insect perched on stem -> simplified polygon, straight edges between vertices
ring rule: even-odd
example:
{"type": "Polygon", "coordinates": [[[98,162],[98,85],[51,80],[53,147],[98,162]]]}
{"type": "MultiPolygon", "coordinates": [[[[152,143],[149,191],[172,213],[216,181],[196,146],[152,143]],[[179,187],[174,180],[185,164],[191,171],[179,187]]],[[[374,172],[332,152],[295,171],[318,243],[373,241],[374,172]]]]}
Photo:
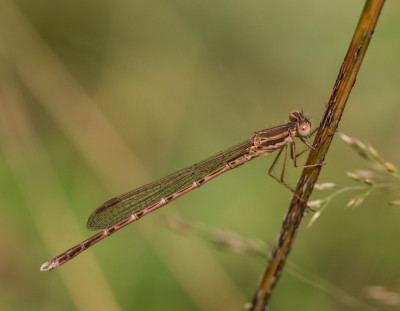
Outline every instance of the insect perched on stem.
{"type": "Polygon", "coordinates": [[[295,144],[294,138],[297,137],[311,149],[315,149],[303,139],[311,136],[311,122],[298,110],[294,110],[289,113],[290,122],[286,124],[256,132],[247,140],[237,145],[216,154],[200,162],[169,175],[163,178],[113,198],[100,206],[90,215],[87,224],[89,229],[102,231],[71,248],[41,266],[41,271],[51,270],[65,263],[93,245],[122,228],[190,191],[199,187],[210,180],[261,155],[280,149],[268,172],[269,175],[293,192],[291,188],[284,182],[284,172],[289,148],[294,167],[312,167],[320,165],[297,166],[295,144]],[[284,150],[284,162],[281,177],[277,178],[272,174],[272,170],[284,150]]]}

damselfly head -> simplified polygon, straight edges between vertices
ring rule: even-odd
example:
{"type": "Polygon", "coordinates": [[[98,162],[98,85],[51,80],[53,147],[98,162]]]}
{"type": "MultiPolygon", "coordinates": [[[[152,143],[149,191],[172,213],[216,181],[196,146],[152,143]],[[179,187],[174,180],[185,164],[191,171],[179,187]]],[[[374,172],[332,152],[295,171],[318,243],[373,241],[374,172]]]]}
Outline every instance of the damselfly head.
{"type": "Polygon", "coordinates": [[[289,115],[290,120],[296,124],[297,135],[302,137],[306,137],[310,134],[311,130],[311,123],[304,115],[302,111],[298,110],[292,110],[289,115]]]}

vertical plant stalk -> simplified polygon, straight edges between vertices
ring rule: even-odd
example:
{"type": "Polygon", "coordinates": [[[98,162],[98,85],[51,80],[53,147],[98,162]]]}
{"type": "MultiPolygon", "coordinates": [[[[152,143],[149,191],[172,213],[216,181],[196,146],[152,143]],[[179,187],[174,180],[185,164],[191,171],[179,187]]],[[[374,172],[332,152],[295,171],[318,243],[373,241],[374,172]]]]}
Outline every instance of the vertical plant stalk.
{"type": "MultiPolygon", "coordinates": [[[[348,98],[349,96],[373,33],[385,0],[367,0],[343,63],[341,67],[332,92],[322,117],[319,128],[314,141],[314,146],[320,146],[315,151],[311,150],[305,165],[309,165],[323,162],[328,151],[333,135],[336,131],[348,98]]],[[[296,234],[303,218],[307,211],[307,202],[311,194],[320,172],[321,166],[311,168],[305,168],[297,184],[295,194],[292,198],[288,212],[283,222],[277,242],[272,252],[267,266],[260,280],[250,309],[254,311],[264,310],[268,307],[271,294],[280,276],[288,255],[294,242],[296,234]]]]}

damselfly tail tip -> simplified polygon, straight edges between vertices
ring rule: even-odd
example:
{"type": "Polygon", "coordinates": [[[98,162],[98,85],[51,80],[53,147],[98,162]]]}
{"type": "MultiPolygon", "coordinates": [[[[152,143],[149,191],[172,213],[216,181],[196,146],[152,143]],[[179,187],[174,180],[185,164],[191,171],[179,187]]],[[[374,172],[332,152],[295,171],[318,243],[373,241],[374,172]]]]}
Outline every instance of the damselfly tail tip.
{"type": "Polygon", "coordinates": [[[47,261],[49,262],[45,262],[40,268],[40,271],[49,271],[57,267],[53,265],[55,264],[51,261],[47,261]]]}

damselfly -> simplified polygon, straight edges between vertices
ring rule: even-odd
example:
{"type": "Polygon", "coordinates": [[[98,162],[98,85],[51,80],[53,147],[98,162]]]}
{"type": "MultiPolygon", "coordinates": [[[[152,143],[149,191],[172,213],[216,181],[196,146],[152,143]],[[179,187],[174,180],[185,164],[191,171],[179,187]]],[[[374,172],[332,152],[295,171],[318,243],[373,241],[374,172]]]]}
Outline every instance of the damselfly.
{"type": "MultiPolygon", "coordinates": [[[[311,133],[311,122],[298,110],[290,111],[290,122],[286,124],[256,132],[247,140],[235,146],[218,153],[200,162],[169,175],[163,178],[111,199],[100,206],[88,217],[87,228],[94,230],[103,230],[40,266],[41,271],[51,270],[65,263],[93,245],[122,228],[190,191],[199,187],[210,180],[259,156],[280,149],[268,172],[273,178],[293,191],[283,180],[288,151],[288,147],[295,167],[299,167],[296,162],[296,154],[294,136],[298,138],[311,149],[315,149],[303,139],[309,137],[311,133]],[[273,176],[272,170],[283,151],[285,151],[283,168],[280,178],[273,176]]],[[[318,164],[300,167],[312,167],[318,164]]]]}

